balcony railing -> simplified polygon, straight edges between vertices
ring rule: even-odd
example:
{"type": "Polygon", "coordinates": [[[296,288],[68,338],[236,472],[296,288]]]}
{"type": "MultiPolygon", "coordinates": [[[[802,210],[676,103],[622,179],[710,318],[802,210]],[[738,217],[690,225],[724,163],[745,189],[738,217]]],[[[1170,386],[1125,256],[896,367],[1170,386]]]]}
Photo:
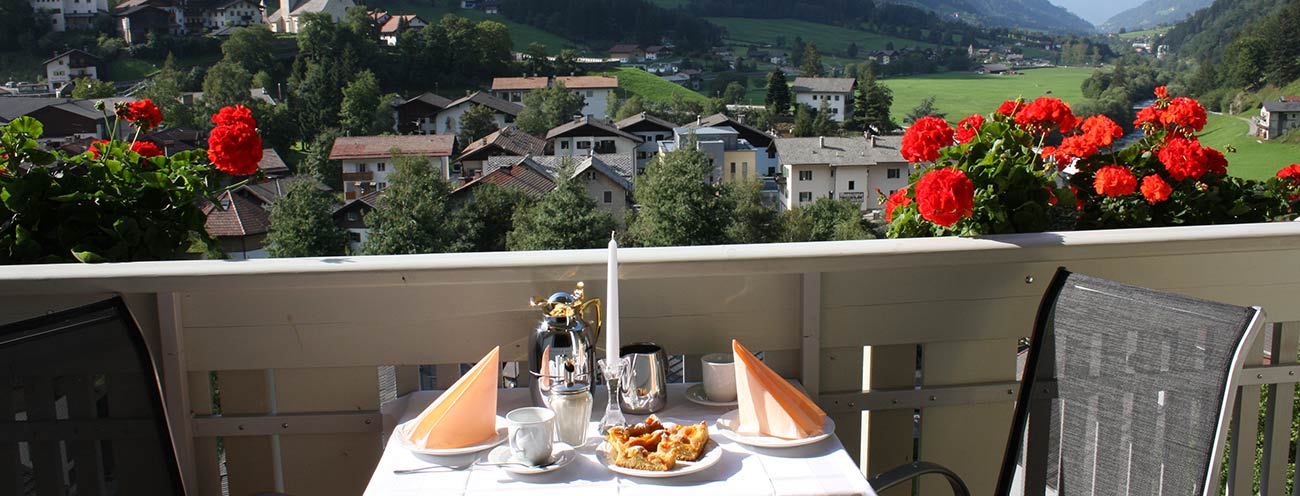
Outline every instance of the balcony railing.
{"type": "Polygon", "coordinates": [[[348,172],[342,173],[342,181],[369,181],[373,179],[374,173],[371,171],[366,171],[364,172],[348,172]]]}
{"type": "MultiPolygon", "coordinates": [[[[952,466],[980,495],[991,492],[1008,431],[1017,371],[1017,341],[1027,334],[1042,293],[1056,267],[1193,296],[1266,308],[1274,332],[1255,346],[1248,378],[1269,388],[1262,434],[1255,420],[1261,401],[1256,384],[1246,387],[1240,401],[1231,469],[1232,494],[1248,494],[1252,486],[1258,434],[1264,494],[1280,494],[1286,484],[1300,323],[1300,223],[1033,234],[972,239],[958,238],[632,249],[621,252],[624,340],[658,342],[673,354],[686,354],[687,378],[698,377],[698,355],[725,349],[737,337],[783,374],[800,378],[835,417],[838,435],[869,473],[920,458],[952,466]],[[1272,364],[1264,365],[1264,345],[1272,352],[1272,364]]],[[[471,362],[497,344],[510,362],[526,360],[526,341],[537,314],[526,305],[529,296],[550,294],[585,279],[593,296],[603,296],[604,250],[574,251],[0,267],[0,322],[30,317],[123,292],[157,352],[186,477],[198,495],[247,494],[270,490],[316,495],[355,495],[363,491],[382,449],[380,369],[394,372],[397,394],[418,388],[418,365],[434,365],[441,386],[456,378],[458,363],[471,362]]],[[[922,494],[941,494],[944,488],[926,482],[922,494]]]]}

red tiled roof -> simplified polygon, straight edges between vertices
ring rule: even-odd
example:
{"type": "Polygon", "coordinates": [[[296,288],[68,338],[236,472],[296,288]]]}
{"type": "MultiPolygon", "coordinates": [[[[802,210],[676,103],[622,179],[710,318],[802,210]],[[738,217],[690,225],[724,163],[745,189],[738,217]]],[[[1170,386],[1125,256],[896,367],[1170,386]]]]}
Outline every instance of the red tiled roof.
{"type": "Polygon", "coordinates": [[[536,76],[534,77],[498,77],[493,79],[492,88],[493,91],[509,90],[529,90],[547,88],[549,80],[546,76],[536,76]]]}
{"type": "Polygon", "coordinates": [[[498,168],[472,181],[466,183],[451,194],[465,194],[478,184],[492,184],[504,188],[514,188],[533,198],[539,198],[546,193],[554,189],[555,184],[547,175],[524,163],[520,163],[514,166],[498,168]]]}
{"type": "MultiPolygon", "coordinates": [[[[380,33],[395,33],[399,31],[404,23],[405,23],[409,26],[413,21],[419,19],[417,15],[411,14],[405,15],[390,16],[380,29],[380,33]]],[[[420,24],[423,24],[422,19],[420,24]]]]}
{"type": "Polygon", "coordinates": [[[233,195],[227,191],[218,197],[218,204],[208,204],[202,209],[207,217],[205,227],[209,234],[216,237],[240,237],[265,233],[269,231],[270,225],[269,213],[259,206],[239,195],[233,195]],[[223,209],[218,205],[228,202],[228,207],[223,209]]]}
{"type": "Polygon", "coordinates": [[[432,157],[443,157],[451,155],[454,144],[454,137],[450,135],[427,135],[393,136],[361,136],[339,137],[335,141],[329,157],[330,160],[340,160],[390,157],[394,155],[408,155],[432,157]]]}
{"type": "Polygon", "coordinates": [[[559,76],[555,78],[559,83],[563,83],[566,88],[571,89],[585,89],[618,88],[618,78],[615,76],[559,76]]]}

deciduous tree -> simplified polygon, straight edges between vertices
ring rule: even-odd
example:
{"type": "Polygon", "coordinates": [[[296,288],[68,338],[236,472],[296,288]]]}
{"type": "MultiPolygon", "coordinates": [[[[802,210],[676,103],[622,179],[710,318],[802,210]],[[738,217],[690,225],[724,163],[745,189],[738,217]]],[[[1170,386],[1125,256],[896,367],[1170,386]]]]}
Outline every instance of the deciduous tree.
{"type": "Polygon", "coordinates": [[[632,240],[640,246],[679,246],[723,244],[727,242],[727,228],[730,223],[730,198],[722,195],[719,187],[705,180],[714,171],[706,155],[698,149],[696,138],[692,135],[676,150],[665,153],[649,163],[644,174],[637,178],[637,199],[641,207],[628,231],[632,240]]]}
{"type": "Polygon", "coordinates": [[[391,130],[391,112],[381,94],[377,79],[371,71],[365,70],[356,76],[342,91],[343,99],[340,106],[339,123],[341,130],[347,135],[372,135],[391,130]],[[388,127],[383,127],[386,115],[388,127]]]}
{"type": "Polygon", "coordinates": [[[766,204],[763,198],[763,184],[760,180],[755,179],[731,184],[723,190],[728,198],[727,202],[733,208],[726,231],[729,242],[742,244],[765,243],[773,242],[779,239],[780,231],[779,215],[775,208],[766,204]]]}
{"type": "Polygon", "coordinates": [[[440,253],[447,250],[454,236],[449,227],[447,197],[451,186],[442,179],[441,173],[427,158],[404,156],[394,158],[394,172],[389,177],[390,186],[384,190],[374,210],[364,218],[370,234],[361,248],[368,255],[397,254],[440,253]]]}
{"type": "Polygon", "coordinates": [[[518,210],[513,220],[515,229],[507,235],[507,245],[510,250],[553,250],[599,248],[606,244],[612,231],[616,228],[616,220],[608,213],[599,209],[595,201],[587,195],[585,187],[572,176],[572,165],[567,165],[559,170],[555,188],[530,207],[518,210]]]}
{"type": "Polygon", "coordinates": [[[267,251],[273,257],[312,257],[341,255],[346,252],[347,233],[335,224],[331,215],[334,204],[333,195],[319,188],[315,180],[303,179],[293,182],[289,187],[288,192],[273,204],[270,214],[272,228],[267,237],[267,251]]]}
{"type": "Polygon", "coordinates": [[[111,82],[94,80],[87,77],[82,77],[73,81],[72,97],[80,99],[92,99],[113,97],[116,92],[111,82]]]}
{"type": "Polygon", "coordinates": [[[506,187],[499,187],[493,184],[481,184],[474,187],[468,200],[457,207],[453,216],[453,230],[455,237],[448,251],[455,252],[472,252],[503,251],[507,250],[507,236],[514,228],[514,221],[516,213],[530,208],[533,202],[531,198],[516,188],[506,187]]]}
{"type": "Polygon", "coordinates": [[[470,109],[460,116],[459,120],[460,130],[459,137],[462,143],[469,144],[498,130],[494,112],[491,108],[481,105],[473,104],[470,109]]]}
{"type": "Polygon", "coordinates": [[[207,114],[214,114],[223,107],[238,105],[247,105],[251,99],[252,75],[242,67],[232,62],[223,60],[212,66],[208,71],[203,83],[203,105],[208,110],[207,114]]]}
{"type": "Polygon", "coordinates": [[[584,98],[565,88],[563,83],[558,82],[550,88],[532,90],[524,99],[524,108],[518,116],[516,122],[518,127],[525,132],[537,135],[544,134],[549,130],[572,119],[574,115],[580,114],[584,105],[584,98]]]}

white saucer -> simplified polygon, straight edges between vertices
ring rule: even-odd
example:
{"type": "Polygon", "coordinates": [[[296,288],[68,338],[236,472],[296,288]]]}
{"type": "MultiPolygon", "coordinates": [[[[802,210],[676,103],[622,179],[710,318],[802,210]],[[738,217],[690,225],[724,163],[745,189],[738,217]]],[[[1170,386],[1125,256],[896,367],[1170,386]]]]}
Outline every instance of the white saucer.
{"type": "Polygon", "coordinates": [[[435,449],[419,447],[410,443],[407,439],[407,433],[415,424],[414,419],[397,426],[397,435],[402,445],[407,449],[415,453],[429,455],[441,456],[460,455],[479,452],[494,447],[507,439],[508,425],[505,418],[498,415],[495,422],[496,426],[496,434],[478,443],[464,447],[435,449]]]}
{"type": "Polygon", "coordinates": [[[710,400],[705,393],[703,384],[696,384],[689,387],[685,394],[686,398],[692,402],[700,405],[714,407],[721,407],[736,406],[738,403],[734,400],[730,402],[710,400]]]}
{"type": "MultiPolygon", "coordinates": [[[[545,473],[560,469],[572,462],[577,458],[576,450],[571,446],[562,442],[554,442],[551,458],[555,463],[544,467],[540,467],[520,465],[501,465],[498,467],[510,473],[529,475],[545,473]]],[[[493,464],[520,461],[514,457],[509,446],[500,446],[490,451],[486,459],[486,463],[493,464]]]]}
{"type": "Polygon", "coordinates": [[[660,471],[644,470],[622,467],[615,465],[610,458],[608,453],[610,446],[608,442],[602,442],[597,448],[597,458],[598,462],[614,472],[625,475],[649,478],[668,478],[682,476],[702,471],[714,465],[721,459],[723,451],[715,440],[710,439],[705,446],[705,451],[697,461],[677,461],[675,467],[668,471],[660,471]]]}
{"type": "Polygon", "coordinates": [[[834,432],[835,424],[828,416],[823,416],[824,424],[820,434],[800,439],[788,439],[758,434],[745,434],[739,433],[734,430],[739,421],[739,410],[732,410],[719,417],[715,424],[719,433],[725,437],[739,443],[751,446],[766,448],[784,448],[802,446],[818,442],[827,438],[834,432]]]}

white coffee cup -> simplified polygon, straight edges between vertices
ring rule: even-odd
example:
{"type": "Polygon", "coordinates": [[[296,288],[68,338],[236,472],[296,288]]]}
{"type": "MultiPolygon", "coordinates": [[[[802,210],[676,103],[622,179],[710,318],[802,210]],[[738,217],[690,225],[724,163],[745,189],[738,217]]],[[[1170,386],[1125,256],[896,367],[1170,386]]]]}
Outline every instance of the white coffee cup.
{"type": "Polygon", "coordinates": [[[734,358],[732,353],[714,353],[702,357],[703,382],[705,394],[709,400],[723,402],[735,401],[737,397],[736,382],[734,367],[734,358]]]}
{"type": "Polygon", "coordinates": [[[505,416],[508,422],[509,444],[513,456],[517,459],[535,465],[540,465],[550,461],[553,447],[554,425],[554,412],[550,409],[538,407],[526,407],[513,410],[505,416]]]}

